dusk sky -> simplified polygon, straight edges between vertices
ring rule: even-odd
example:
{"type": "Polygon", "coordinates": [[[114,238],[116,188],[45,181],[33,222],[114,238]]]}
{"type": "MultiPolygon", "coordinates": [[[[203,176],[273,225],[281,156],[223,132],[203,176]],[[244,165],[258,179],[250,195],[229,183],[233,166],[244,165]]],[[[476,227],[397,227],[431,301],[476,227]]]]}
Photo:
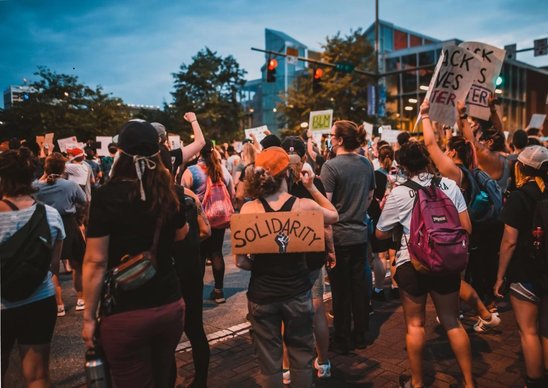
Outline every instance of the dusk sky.
{"type": "MultiPolygon", "coordinates": [[[[156,105],[171,101],[173,82],[172,73],[177,71],[182,63],[190,63],[193,55],[206,46],[224,56],[232,54],[247,72],[247,79],[260,78],[260,68],[264,61],[263,54],[251,51],[251,47],[264,48],[264,28],[283,31],[313,49],[319,49],[327,36],[332,36],[339,31],[344,34],[361,27],[366,28],[374,21],[374,0],[178,0],[120,0],[116,1],[96,0],[59,1],[55,0],[0,0],[0,89],[22,84],[24,77],[32,82],[38,65],[44,65],[57,72],[77,75],[81,81],[91,86],[102,85],[105,91],[123,99],[126,103],[156,105]]],[[[518,49],[533,46],[533,39],[548,37],[548,0],[380,0],[380,18],[396,25],[442,40],[454,38],[479,41],[502,47],[506,44],[517,43],[518,49]]],[[[532,52],[518,54],[518,60],[538,66],[548,66],[548,56],[534,58],[532,52]]]]}

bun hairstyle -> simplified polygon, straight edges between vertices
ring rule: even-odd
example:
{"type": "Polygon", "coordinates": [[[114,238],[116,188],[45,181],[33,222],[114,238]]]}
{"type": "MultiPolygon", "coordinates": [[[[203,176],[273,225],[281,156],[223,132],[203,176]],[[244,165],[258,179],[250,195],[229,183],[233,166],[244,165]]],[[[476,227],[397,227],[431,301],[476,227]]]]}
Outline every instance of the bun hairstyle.
{"type": "Polygon", "coordinates": [[[347,151],[353,151],[358,148],[365,143],[366,137],[366,132],[363,125],[358,126],[357,124],[351,121],[347,120],[339,120],[334,123],[336,137],[342,139],[343,143],[343,148],[347,151]]]}
{"type": "Polygon", "coordinates": [[[476,164],[475,160],[474,149],[471,143],[462,136],[452,136],[448,142],[448,148],[451,150],[455,150],[459,158],[462,162],[466,168],[470,170],[474,168],[476,164]]]}
{"type": "Polygon", "coordinates": [[[245,190],[247,196],[254,198],[264,197],[277,192],[286,178],[286,174],[279,174],[273,177],[266,169],[259,167],[246,169],[245,180],[245,190]]]}
{"type": "Polygon", "coordinates": [[[389,170],[391,166],[394,159],[394,151],[393,149],[390,145],[386,144],[381,146],[378,150],[378,158],[381,165],[387,170],[389,170]]]}
{"type": "Polygon", "coordinates": [[[35,165],[34,154],[27,147],[21,147],[16,150],[10,150],[0,154],[0,197],[7,196],[29,195],[37,191],[31,186],[34,179],[35,165]]]}
{"type": "Polygon", "coordinates": [[[65,169],[66,159],[58,152],[54,152],[46,158],[45,163],[44,169],[47,176],[47,185],[53,185],[59,177],[60,178],[64,173],[65,169]]]}
{"type": "Polygon", "coordinates": [[[422,172],[434,173],[434,171],[428,151],[425,145],[421,142],[413,142],[404,143],[400,149],[398,155],[399,163],[404,169],[409,177],[415,176],[422,172]]]}

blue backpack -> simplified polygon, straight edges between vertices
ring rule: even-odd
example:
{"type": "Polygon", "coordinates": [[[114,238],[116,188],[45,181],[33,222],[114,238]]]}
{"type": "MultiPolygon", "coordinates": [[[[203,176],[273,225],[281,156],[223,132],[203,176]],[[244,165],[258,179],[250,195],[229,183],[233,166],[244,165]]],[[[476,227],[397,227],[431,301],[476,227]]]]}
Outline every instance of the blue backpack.
{"type": "Polygon", "coordinates": [[[469,193],[468,210],[472,223],[481,223],[498,220],[502,210],[503,204],[503,192],[496,180],[492,179],[487,173],[477,167],[471,171],[463,166],[459,166],[466,177],[469,185],[469,193]]]}

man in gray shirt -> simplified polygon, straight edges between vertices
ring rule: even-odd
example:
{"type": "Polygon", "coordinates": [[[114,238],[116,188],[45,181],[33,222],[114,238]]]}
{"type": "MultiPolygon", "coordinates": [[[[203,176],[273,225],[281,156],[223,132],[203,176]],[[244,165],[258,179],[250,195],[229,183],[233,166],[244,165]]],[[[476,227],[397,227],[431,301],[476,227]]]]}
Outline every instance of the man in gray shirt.
{"type": "Polygon", "coordinates": [[[368,314],[370,281],[366,275],[367,264],[367,250],[368,232],[366,222],[366,213],[373,196],[375,186],[374,171],[370,161],[354,152],[363,141],[365,134],[364,129],[349,121],[336,121],[331,130],[331,140],[336,157],[326,162],[322,168],[321,178],[329,198],[339,213],[339,222],[333,225],[336,265],[329,273],[332,291],[335,331],[331,349],[341,353],[346,353],[354,348],[365,348],[365,332],[368,327],[368,314]]]}

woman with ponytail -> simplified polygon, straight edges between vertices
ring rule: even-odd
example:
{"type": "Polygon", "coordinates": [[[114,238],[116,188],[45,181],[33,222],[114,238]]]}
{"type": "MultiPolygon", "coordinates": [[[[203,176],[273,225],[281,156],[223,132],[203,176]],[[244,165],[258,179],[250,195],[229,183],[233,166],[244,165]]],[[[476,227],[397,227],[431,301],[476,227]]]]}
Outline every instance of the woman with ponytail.
{"type": "MultiPolygon", "coordinates": [[[[429,102],[425,101],[421,106],[421,113],[425,143],[431,158],[441,175],[455,181],[461,190],[467,204],[471,203],[472,198],[470,178],[473,179],[472,174],[466,172],[472,171],[477,165],[474,146],[462,136],[454,136],[449,139],[446,152],[442,152],[435,140],[431,121],[428,115],[429,109],[429,102]]],[[[474,326],[475,331],[481,333],[486,331],[499,325],[501,321],[499,315],[490,311],[485,305],[475,289],[467,281],[461,280],[461,284],[459,294],[460,299],[464,301],[470,306],[475,307],[478,314],[478,320],[474,326]]],[[[471,241],[481,240],[482,238],[473,226],[471,236],[471,241]]],[[[477,253],[471,251],[471,261],[477,253]]],[[[479,261],[484,257],[478,257],[479,261]]]]}
{"type": "MultiPolygon", "coordinates": [[[[234,189],[232,177],[228,170],[221,164],[220,155],[215,150],[213,144],[210,140],[206,140],[206,144],[201,150],[199,159],[197,164],[188,168],[183,175],[182,181],[182,185],[195,193],[202,203],[206,192],[208,176],[213,184],[221,181],[224,183],[231,198],[234,198],[234,189]]],[[[218,304],[226,302],[223,291],[225,267],[224,259],[222,251],[224,236],[226,228],[212,228],[210,237],[202,242],[200,248],[202,262],[205,272],[205,263],[207,258],[211,259],[214,279],[214,288],[209,297],[218,304]]]]}
{"type": "MultiPolygon", "coordinates": [[[[54,152],[45,159],[44,174],[33,186],[38,189],[36,196],[38,200],[55,208],[61,216],[66,234],[61,255],[61,260],[69,260],[73,269],[73,283],[77,296],[76,310],[80,311],[85,309],[82,288],[82,265],[85,248],[85,242],[81,231],[76,220],[77,205],[85,205],[87,200],[84,192],[78,184],[63,178],[66,160],[60,153],[54,152]]],[[[56,274],[53,278],[56,288],[57,316],[65,316],[65,308],[62,297],[62,291],[56,274]]]]}

